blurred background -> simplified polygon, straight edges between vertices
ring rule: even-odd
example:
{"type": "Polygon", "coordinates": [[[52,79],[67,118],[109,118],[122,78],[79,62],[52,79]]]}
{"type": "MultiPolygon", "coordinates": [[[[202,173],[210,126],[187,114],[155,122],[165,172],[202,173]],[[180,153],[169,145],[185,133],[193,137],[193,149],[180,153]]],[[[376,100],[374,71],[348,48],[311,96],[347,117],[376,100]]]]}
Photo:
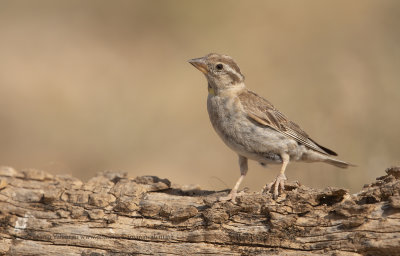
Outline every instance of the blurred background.
{"type": "MultiPolygon", "coordinates": [[[[319,143],[338,152],[339,158],[359,165],[345,171],[322,163],[291,163],[287,170],[288,178],[313,187],[344,186],[354,192],[384,173],[385,168],[400,164],[399,108],[400,102],[400,1],[369,1],[365,0],[339,1],[143,1],[40,1],[0,1],[0,164],[20,168],[39,168],[55,174],[67,173],[85,180],[102,170],[125,171],[131,176],[156,175],[181,184],[198,184],[204,189],[226,189],[232,187],[239,175],[237,156],[224,145],[211,127],[206,108],[207,84],[203,75],[188,63],[188,59],[215,52],[231,55],[238,63],[246,78],[247,86],[269,100],[291,119],[297,123],[319,143]]],[[[272,165],[264,168],[251,161],[249,172],[242,185],[258,191],[277,176],[280,166],[272,165]]]]}

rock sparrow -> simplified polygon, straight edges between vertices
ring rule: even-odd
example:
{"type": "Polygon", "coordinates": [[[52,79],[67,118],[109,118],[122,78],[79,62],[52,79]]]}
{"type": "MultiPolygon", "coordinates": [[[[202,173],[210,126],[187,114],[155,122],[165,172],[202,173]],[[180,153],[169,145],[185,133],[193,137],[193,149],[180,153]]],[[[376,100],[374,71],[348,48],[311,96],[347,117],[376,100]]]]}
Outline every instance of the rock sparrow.
{"type": "Polygon", "coordinates": [[[203,57],[189,60],[190,63],[204,74],[208,82],[208,88],[207,109],[212,125],[225,144],[238,154],[241,175],[228,196],[220,198],[220,200],[235,200],[238,189],[248,170],[248,159],[254,160],[265,166],[267,164],[281,164],[281,170],[275,181],[266,186],[265,190],[273,193],[275,199],[283,189],[286,178],[285,171],[289,161],[322,162],[328,163],[341,168],[346,168],[352,164],[332,158],[332,156],[338,156],[335,152],[320,145],[310,138],[308,134],[274,107],[270,102],[246,88],[243,76],[237,64],[230,56],[212,53],[203,57]]]}

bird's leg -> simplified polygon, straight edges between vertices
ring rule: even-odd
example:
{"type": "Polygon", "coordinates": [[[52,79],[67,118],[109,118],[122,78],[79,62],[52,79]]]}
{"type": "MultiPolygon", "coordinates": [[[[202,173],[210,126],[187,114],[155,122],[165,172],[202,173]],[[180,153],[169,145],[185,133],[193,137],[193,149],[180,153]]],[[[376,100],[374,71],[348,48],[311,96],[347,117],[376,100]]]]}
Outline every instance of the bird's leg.
{"type": "Polygon", "coordinates": [[[282,166],[280,172],[280,173],[273,182],[267,185],[264,189],[264,191],[273,193],[273,198],[275,199],[279,196],[279,192],[280,190],[284,190],[284,186],[285,182],[287,179],[285,175],[285,170],[289,162],[290,157],[289,156],[288,154],[283,154],[281,155],[282,159],[282,166]]]}
{"type": "Polygon", "coordinates": [[[219,198],[219,201],[226,201],[230,200],[235,201],[237,194],[238,189],[244,178],[247,173],[248,169],[248,160],[247,158],[240,155],[239,156],[239,163],[241,176],[240,176],[235,185],[228,196],[222,197],[219,198]]]}

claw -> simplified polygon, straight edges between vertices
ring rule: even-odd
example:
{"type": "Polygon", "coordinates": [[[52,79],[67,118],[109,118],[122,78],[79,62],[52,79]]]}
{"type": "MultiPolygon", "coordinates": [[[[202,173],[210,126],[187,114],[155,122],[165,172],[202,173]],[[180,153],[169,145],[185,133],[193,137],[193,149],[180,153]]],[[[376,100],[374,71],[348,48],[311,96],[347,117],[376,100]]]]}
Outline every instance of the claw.
{"type": "Polygon", "coordinates": [[[234,202],[236,198],[237,195],[236,194],[232,194],[230,193],[229,195],[220,197],[219,196],[218,201],[223,202],[229,201],[232,200],[234,202]]]}
{"type": "Polygon", "coordinates": [[[284,188],[285,182],[287,179],[285,175],[283,174],[279,174],[273,182],[266,185],[264,189],[263,188],[263,192],[267,192],[272,193],[274,199],[277,199],[280,193],[280,191],[284,191],[284,188]]]}
{"type": "Polygon", "coordinates": [[[243,191],[239,192],[239,193],[231,191],[231,193],[229,195],[220,197],[219,196],[218,201],[222,202],[231,201],[234,203],[236,203],[236,199],[239,194],[239,196],[242,195],[244,192],[243,191]]]}

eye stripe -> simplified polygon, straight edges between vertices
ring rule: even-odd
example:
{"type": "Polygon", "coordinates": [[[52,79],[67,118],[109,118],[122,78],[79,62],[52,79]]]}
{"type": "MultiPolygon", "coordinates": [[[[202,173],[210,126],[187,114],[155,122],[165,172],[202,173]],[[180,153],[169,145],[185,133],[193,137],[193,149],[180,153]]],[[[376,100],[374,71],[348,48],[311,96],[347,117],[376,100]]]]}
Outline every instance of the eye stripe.
{"type": "Polygon", "coordinates": [[[239,68],[236,63],[232,60],[231,59],[227,59],[223,62],[234,70],[238,73],[241,73],[239,68]]]}
{"type": "Polygon", "coordinates": [[[229,65],[225,65],[225,69],[229,75],[235,82],[239,82],[244,79],[244,77],[239,71],[239,73],[233,68],[229,65]]]}
{"type": "Polygon", "coordinates": [[[242,80],[242,76],[239,76],[235,71],[235,73],[230,70],[230,71],[227,72],[234,82],[240,82],[242,80]]]}

